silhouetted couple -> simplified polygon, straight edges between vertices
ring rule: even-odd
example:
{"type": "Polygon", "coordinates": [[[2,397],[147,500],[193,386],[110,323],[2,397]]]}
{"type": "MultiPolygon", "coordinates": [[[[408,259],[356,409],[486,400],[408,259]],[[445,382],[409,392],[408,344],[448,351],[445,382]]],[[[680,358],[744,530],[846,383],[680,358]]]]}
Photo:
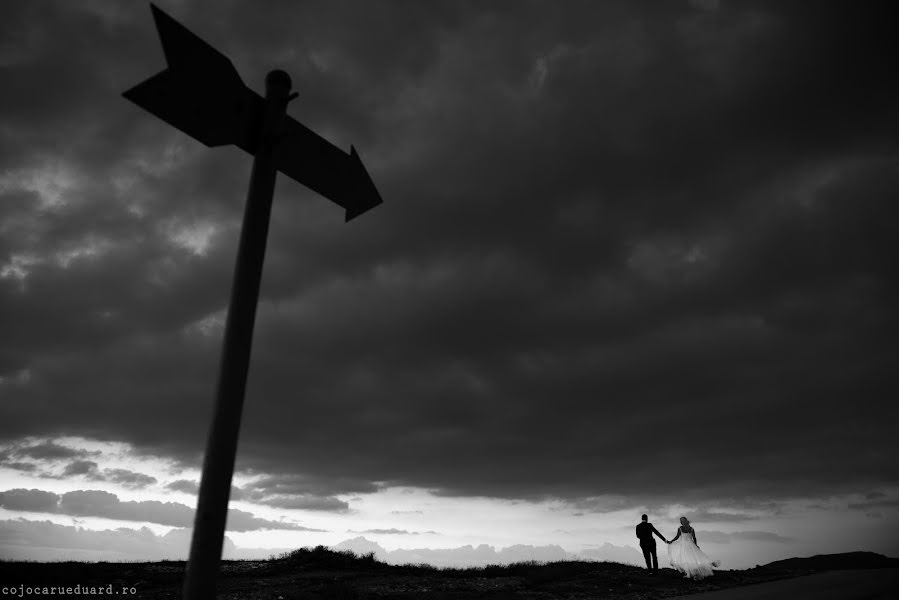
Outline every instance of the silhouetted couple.
{"type": "Polygon", "coordinates": [[[648,516],[643,514],[641,523],[636,526],[636,534],[640,542],[640,546],[650,572],[658,571],[658,563],[655,540],[653,534],[669,544],[669,559],[671,566],[688,577],[695,579],[700,579],[713,575],[713,567],[717,567],[721,563],[712,560],[700,550],[696,540],[695,532],[686,517],[680,517],[681,525],[678,529],[677,535],[669,541],[657,531],[653,525],[648,522],[648,516]]]}

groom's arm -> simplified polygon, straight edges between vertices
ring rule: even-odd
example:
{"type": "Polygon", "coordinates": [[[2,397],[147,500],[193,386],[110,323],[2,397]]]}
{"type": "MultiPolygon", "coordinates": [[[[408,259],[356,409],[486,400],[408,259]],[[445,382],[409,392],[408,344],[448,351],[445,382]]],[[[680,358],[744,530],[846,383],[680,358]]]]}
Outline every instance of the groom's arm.
{"type": "Polygon", "coordinates": [[[668,541],[663,535],[658,532],[656,528],[652,525],[651,524],[652,529],[652,533],[653,532],[661,539],[667,543],[668,541]]]}

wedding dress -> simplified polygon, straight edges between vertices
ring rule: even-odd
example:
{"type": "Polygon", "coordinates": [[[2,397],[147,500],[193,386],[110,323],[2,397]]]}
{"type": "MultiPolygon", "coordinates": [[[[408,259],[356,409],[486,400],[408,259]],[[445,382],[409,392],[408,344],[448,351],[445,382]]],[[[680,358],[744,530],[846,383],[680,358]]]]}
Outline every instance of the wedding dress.
{"type": "Polygon", "coordinates": [[[689,577],[699,579],[713,575],[713,568],[720,565],[720,561],[714,561],[704,553],[700,549],[694,542],[692,533],[681,528],[679,537],[668,545],[669,560],[672,567],[689,577]]]}

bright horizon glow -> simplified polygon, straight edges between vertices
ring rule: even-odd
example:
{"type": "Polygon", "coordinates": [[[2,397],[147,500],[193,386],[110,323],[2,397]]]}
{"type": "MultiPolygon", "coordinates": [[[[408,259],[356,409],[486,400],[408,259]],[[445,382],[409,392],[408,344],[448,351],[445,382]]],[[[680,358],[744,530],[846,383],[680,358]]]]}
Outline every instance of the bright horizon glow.
{"type": "MultiPolygon", "coordinates": [[[[680,515],[696,512],[699,507],[674,504],[654,512],[636,504],[623,510],[590,513],[561,500],[535,502],[475,497],[446,497],[415,487],[390,487],[374,493],[337,496],[350,506],[346,512],[284,509],[246,500],[233,500],[229,506],[258,518],[325,531],[301,531],[278,529],[226,532],[239,553],[253,548],[259,558],[290,549],[320,545],[333,546],[361,536],[388,551],[419,549],[449,549],[486,544],[498,551],[517,545],[558,546],[575,556],[608,545],[634,549],[634,561],[640,558],[633,529],[643,512],[649,512],[650,519],[665,536],[673,536],[680,515]]],[[[694,521],[700,543],[706,551],[723,562],[722,568],[747,568],[775,560],[796,556],[866,550],[888,554],[891,543],[883,533],[884,523],[897,517],[894,508],[876,514],[845,510],[848,504],[864,499],[860,495],[822,499],[795,499],[779,502],[773,510],[748,510],[725,506],[706,508],[718,522],[694,521]]],[[[71,458],[32,460],[38,467],[33,473],[0,466],[0,493],[16,489],[36,489],[61,495],[76,490],[97,490],[115,494],[121,502],[157,501],[195,508],[195,494],[165,489],[166,484],[179,480],[199,481],[199,471],[164,458],[136,456],[128,445],[69,437],[52,440],[22,439],[20,447],[49,442],[84,454],[84,459],[98,463],[93,475],[62,476],[63,464],[71,458]],[[101,479],[106,469],[122,469],[156,478],[156,483],[136,488],[101,479]]],[[[189,528],[139,521],[38,511],[11,510],[2,506],[0,520],[21,527],[32,527],[21,520],[79,527],[84,538],[90,532],[145,529],[160,537],[175,532],[186,550],[189,528]]],[[[30,557],[28,550],[5,541],[0,546],[0,556],[14,558],[30,557]]],[[[97,550],[77,547],[77,542],[64,554],[77,560],[91,560],[97,550]]],[[[237,473],[233,483],[239,488],[259,478],[237,473]]],[[[660,563],[668,564],[664,544],[660,544],[660,563]]],[[[126,538],[127,530],[113,533],[126,538]]],[[[123,549],[122,560],[130,556],[123,549]]]]}

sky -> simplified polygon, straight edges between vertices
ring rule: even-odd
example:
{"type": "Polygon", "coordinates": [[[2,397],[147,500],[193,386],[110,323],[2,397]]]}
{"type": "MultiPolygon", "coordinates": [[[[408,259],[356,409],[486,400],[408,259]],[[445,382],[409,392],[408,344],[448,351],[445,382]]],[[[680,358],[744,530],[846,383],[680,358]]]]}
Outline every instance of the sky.
{"type": "MultiPolygon", "coordinates": [[[[643,512],[669,538],[683,514],[691,519],[703,550],[734,569],[794,556],[866,550],[899,557],[899,526],[897,292],[899,57],[885,3],[705,0],[658,2],[277,2],[160,0],[158,6],[229,57],[248,86],[260,92],[269,69],[287,70],[299,95],[288,114],[341,148],[356,147],[385,203],[346,224],[341,208],[284,176],[277,180],[228,522],[226,557],[357,540],[389,550],[486,547],[538,553],[550,548],[594,558],[638,548],[633,528],[643,512]]],[[[236,147],[207,148],[121,97],[122,92],[166,67],[146,1],[17,1],[0,4],[0,516],[0,558],[151,559],[186,556],[251,159],[236,147]]]]}

